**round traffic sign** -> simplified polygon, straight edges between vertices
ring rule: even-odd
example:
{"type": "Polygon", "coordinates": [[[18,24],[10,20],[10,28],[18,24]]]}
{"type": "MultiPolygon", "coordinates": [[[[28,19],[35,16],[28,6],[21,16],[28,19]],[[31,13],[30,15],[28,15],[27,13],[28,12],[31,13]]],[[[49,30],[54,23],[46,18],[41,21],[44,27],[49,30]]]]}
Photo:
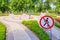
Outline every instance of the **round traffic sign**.
{"type": "Polygon", "coordinates": [[[40,22],[39,22],[41,27],[45,29],[51,29],[54,25],[54,19],[50,16],[43,16],[42,18],[41,16],[40,22]]]}

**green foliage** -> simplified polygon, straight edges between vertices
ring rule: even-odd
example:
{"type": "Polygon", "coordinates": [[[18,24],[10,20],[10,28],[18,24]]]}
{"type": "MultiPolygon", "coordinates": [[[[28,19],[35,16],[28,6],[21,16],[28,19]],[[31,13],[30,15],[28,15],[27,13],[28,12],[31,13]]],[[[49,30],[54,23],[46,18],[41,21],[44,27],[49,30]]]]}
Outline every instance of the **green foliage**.
{"type": "Polygon", "coordinates": [[[40,27],[39,26],[38,22],[35,20],[31,20],[29,21],[23,21],[22,23],[26,26],[39,37],[40,40],[50,40],[50,39],[47,33],[40,27]]]}
{"type": "Polygon", "coordinates": [[[0,22],[0,40],[5,40],[6,38],[6,26],[0,22]]]}
{"type": "Polygon", "coordinates": [[[0,0],[0,11],[5,12],[5,11],[9,11],[10,10],[9,5],[9,1],[7,0],[0,0]]]}
{"type": "Polygon", "coordinates": [[[57,0],[56,4],[56,8],[55,11],[60,12],[60,0],[57,0]]]}
{"type": "MultiPolygon", "coordinates": [[[[51,3],[57,7],[53,9],[55,9],[55,11],[60,12],[60,0],[56,1],[58,0],[46,0],[44,3],[43,0],[0,0],[0,11],[4,12],[7,11],[27,11],[31,10],[35,12],[46,12],[46,10],[49,10],[52,9],[50,6],[51,3]]],[[[51,11],[52,11],[53,10],[51,10],[51,11]]]]}

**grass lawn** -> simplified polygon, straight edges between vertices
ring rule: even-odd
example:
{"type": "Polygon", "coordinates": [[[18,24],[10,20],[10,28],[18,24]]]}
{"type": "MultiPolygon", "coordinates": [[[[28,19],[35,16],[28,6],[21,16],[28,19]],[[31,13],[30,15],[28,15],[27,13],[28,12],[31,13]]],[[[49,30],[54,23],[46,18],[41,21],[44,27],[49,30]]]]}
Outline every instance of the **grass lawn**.
{"type": "Polygon", "coordinates": [[[21,12],[16,12],[16,11],[12,13],[15,15],[21,15],[23,13],[21,12]]]}
{"type": "MultiPolygon", "coordinates": [[[[54,18],[54,19],[58,16],[60,16],[60,14],[55,14],[51,13],[48,15],[54,18]]],[[[56,21],[55,20],[54,25],[59,28],[60,28],[60,23],[56,21]]],[[[58,17],[58,19],[59,19],[59,18],[58,17]]]]}
{"type": "Polygon", "coordinates": [[[55,17],[59,16],[56,14],[51,14],[50,12],[50,16],[55,17]]]}
{"type": "MultiPolygon", "coordinates": [[[[53,17],[54,19],[58,16],[60,16],[60,14],[54,14],[50,13],[49,15],[53,17]]],[[[59,28],[60,28],[60,23],[56,21],[55,20],[54,25],[59,28]]],[[[58,19],[59,19],[59,18],[58,17],[58,19]]]]}
{"type": "Polygon", "coordinates": [[[40,13],[38,11],[37,13],[33,12],[34,13],[25,13],[29,15],[29,14],[37,16],[40,16],[40,13]]]}
{"type": "Polygon", "coordinates": [[[0,16],[8,16],[8,13],[0,13],[0,16]]]}
{"type": "Polygon", "coordinates": [[[6,28],[4,24],[0,22],[0,40],[5,40],[6,36],[6,28]]]}
{"type": "Polygon", "coordinates": [[[40,13],[38,12],[36,13],[31,13],[31,15],[40,16],[40,13]]]}
{"type": "Polygon", "coordinates": [[[56,14],[50,13],[51,14],[48,14],[54,18],[58,16],[60,16],[60,14],[56,14]]]}
{"type": "Polygon", "coordinates": [[[56,27],[60,28],[60,23],[56,21],[54,23],[56,27]]]}
{"type": "Polygon", "coordinates": [[[25,25],[26,27],[27,25],[27,29],[28,27],[32,32],[36,34],[37,37],[41,40],[50,40],[50,38],[46,32],[40,27],[39,26],[38,22],[35,20],[31,20],[29,21],[24,21],[21,23],[25,25]]]}

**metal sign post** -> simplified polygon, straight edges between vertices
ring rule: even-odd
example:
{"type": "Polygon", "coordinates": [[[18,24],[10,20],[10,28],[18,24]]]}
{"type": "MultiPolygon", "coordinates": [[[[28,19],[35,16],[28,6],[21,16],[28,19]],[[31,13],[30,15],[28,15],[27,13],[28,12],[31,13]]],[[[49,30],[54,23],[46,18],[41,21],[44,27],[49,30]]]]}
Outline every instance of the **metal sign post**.
{"type": "Polygon", "coordinates": [[[52,40],[52,30],[50,28],[49,32],[50,30],[50,34],[51,40],[52,40]]]}
{"type": "Polygon", "coordinates": [[[51,28],[54,26],[54,19],[50,16],[45,16],[41,17],[41,18],[39,23],[42,28],[46,30],[51,29],[48,31],[50,31],[51,40],[52,40],[52,32],[51,28]]]}

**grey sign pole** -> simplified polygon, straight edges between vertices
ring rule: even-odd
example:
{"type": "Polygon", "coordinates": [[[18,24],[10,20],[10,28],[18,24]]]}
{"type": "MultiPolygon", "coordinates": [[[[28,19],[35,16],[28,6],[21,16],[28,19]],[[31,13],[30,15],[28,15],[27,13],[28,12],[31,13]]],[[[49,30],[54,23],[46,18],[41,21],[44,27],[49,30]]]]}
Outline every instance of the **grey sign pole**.
{"type": "Polygon", "coordinates": [[[51,40],[52,40],[52,29],[48,30],[50,31],[50,36],[51,40]]]}

